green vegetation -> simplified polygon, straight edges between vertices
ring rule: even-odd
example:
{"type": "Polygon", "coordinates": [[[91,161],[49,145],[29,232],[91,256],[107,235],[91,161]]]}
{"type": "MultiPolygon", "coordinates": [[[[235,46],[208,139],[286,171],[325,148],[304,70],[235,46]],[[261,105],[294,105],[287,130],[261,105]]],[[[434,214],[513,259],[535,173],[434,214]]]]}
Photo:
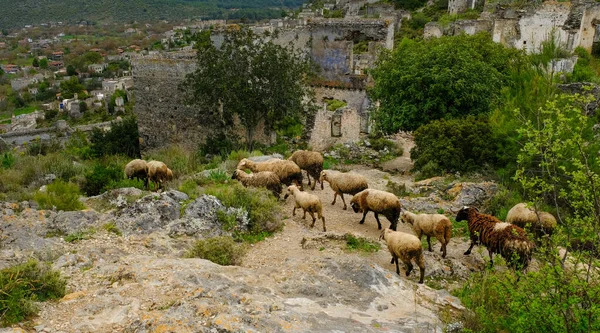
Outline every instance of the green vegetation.
{"type": "Polygon", "coordinates": [[[189,103],[198,105],[204,120],[214,125],[214,129],[222,132],[219,136],[226,140],[217,144],[217,152],[225,156],[237,146],[223,146],[229,139],[234,117],[238,117],[246,130],[245,141],[247,147],[252,148],[257,126],[262,122],[267,130],[283,130],[291,125],[298,125],[311,105],[304,96],[312,95],[308,83],[311,71],[309,63],[301,54],[289,47],[278,46],[264,36],[254,34],[250,29],[229,29],[220,48],[208,43],[198,49],[198,59],[196,72],[188,75],[179,88],[185,91],[189,103]]]}
{"type": "Polygon", "coordinates": [[[386,133],[393,133],[399,130],[413,130],[436,119],[460,118],[469,115],[487,114],[498,101],[500,93],[499,87],[506,86],[510,67],[508,65],[520,59],[520,52],[493,42],[488,34],[480,33],[472,36],[465,35],[436,38],[420,41],[404,39],[392,52],[379,58],[377,67],[372,72],[376,84],[371,93],[373,99],[382,101],[380,107],[374,114],[375,123],[378,129],[386,133]]]}
{"type": "Polygon", "coordinates": [[[324,99],[324,100],[327,105],[327,110],[332,111],[334,111],[340,108],[347,106],[347,103],[344,101],[339,100],[335,99],[324,99]]]}
{"type": "Polygon", "coordinates": [[[105,224],[101,227],[105,230],[110,233],[112,233],[118,236],[122,236],[122,232],[121,231],[117,226],[115,222],[114,221],[105,224]]]}
{"type": "MultiPolygon", "coordinates": [[[[298,8],[304,2],[299,0],[256,0],[251,2],[235,0],[228,1],[216,0],[195,1],[177,0],[167,0],[153,1],[133,0],[121,2],[117,2],[106,0],[64,0],[58,4],[50,0],[24,0],[7,7],[3,14],[3,19],[0,23],[0,28],[20,28],[27,24],[36,24],[60,21],[73,24],[85,20],[93,24],[143,22],[154,23],[161,20],[175,21],[192,18],[213,19],[225,18],[234,20],[253,21],[264,19],[280,18],[284,13],[282,9],[298,8]]],[[[77,38],[77,36],[65,36],[65,38],[77,38]]]]}
{"type": "Polygon", "coordinates": [[[221,237],[214,237],[206,239],[198,240],[188,252],[186,256],[190,258],[196,257],[209,260],[220,265],[240,265],[246,250],[245,244],[236,243],[232,237],[226,236],[221,237]]]}
{"type": "Polygon", "coordinates": [[[380,250],[381,246],[378,242],[365,238],[361,237],[357,237],[351,234],[346,234],[345,236],[347,249],[353,251],[360,251],[368,253],[376,252],[380,250]]]}
{"type": "Polygon", "coordinates": [[[90,230],[81,231],[70,234],[65,236],[64,239],[65,241],[70,243],[75,242],[82,240],[87,240],[91,238],[91,236],[95,234],[97,232],[93,229],[88,229],[90,230]]]}
{"type": "Polygon", "coordinates": [[[119,122],[113,122],[109,131],[105,132],[95,127],[90,138],[90,152],[92,156],[99,157],[108,155],[121,154],[134,158],[140,158],[139,137],[138,128],[136,119],[132,117],[128,117],[119,122]]]}
{"type": "Polygon", "coordinates": [[[86,207],[79,200],[80,193],[77,185],[73,183],[69,183],[59,180],[47,185],[45,192],[38,191],[33,198],[40,206],[43,209],[53,209],[54,206],[58,210],[68,211],[81,210],[86,207]]]}
{"type": "Polygon", "coordinates": [[[53,271],[48,265],[40,263],[34,260],[31,260],[23,264],[7,268],[0,270],[0,312],[2,315],[0,320],[1,326],[7,326],[24,320],[33,315],[37,312],[34,302],[37,302],[60,298],[65,295],[66,282],[57,271],[53,271]]]}
{"type": "Polygon", "coordinates": [[[421,172],[420,178],[427,178],[446,173],[471,171],[480,169],[486,165],[492,166],[496,164],[497,144],[494,140],[491,127],[486,118],[469,116],[463,119],[437,120],[420,127],[414,132],[415,146],[411,151],[411,157],[414,162],[414,168],[421,172]]]}

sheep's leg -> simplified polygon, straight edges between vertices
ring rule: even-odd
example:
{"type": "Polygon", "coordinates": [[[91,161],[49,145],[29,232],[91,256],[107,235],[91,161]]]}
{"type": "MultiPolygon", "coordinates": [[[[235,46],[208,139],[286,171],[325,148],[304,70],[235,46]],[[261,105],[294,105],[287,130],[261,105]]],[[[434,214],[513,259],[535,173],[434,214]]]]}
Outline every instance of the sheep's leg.
{"type": "Polygon", "coordinates": [[[381,230],[382,228],[378,215],[378,213],[374,212],[375,217],[378,225],[378,230],[381,230]]]}
{"type": "Polygon", "coordinates": [[[346,205],[343,193],[340,193],[340,196],[342,200],[344,205],[343,210],[346,210],[347,209],[347,205],[346,205]]]}
{"type": "Polygon", "coordinates": [[[396,267],[396,272],[399,276],[400,275],[399,264],[398,259],[397,257],[393,257],[392,260],[393,261],[395,261],[396,267]]]}
{"type": "Polygon", "coordinates": [[[321,217],[323,224],[323,231],[326,232],[325,218],[322,216],[321,217]]]}
{"type": "Polygon", "coordinates": [[[493,259],[493,252],[492,250],[488,248],[488,252],[490,257],[490,267],[493,267],[494,266],[493,259]]]}
{"type": "MultiPolygon", "coordinates": [[[[309,187],[311,184],[310,173],[307,171],[306,170],[308,182],[309,187]]],[[[314,189],[314,188],[315,187],[311,188],[314,189]]]]}
{"type": "Polygon", "coordinates": [[[393,255],[390,263],[390,264],[394,264],[395,263],[395,259],[393,255]]]}
{"type": "Polygon", "coordinates": [[[294,217],[296,213],[295,213],[297,208],[299,207],[295,206],[293,210],[293,215],[294,217]]]}
{"type": "Polygon", "coordinates": [[[409,276],[413,268],[413,266],[411,262],[407,262],[406,265],[407,269],[406,274],[407,278],[409,276]]]}
{"type": "MultiPolygon", "coordinates": [[[[307,213],[306,209],[303,208],[303,215],[302,219],[306,219],[306,211],[307,213]]],[[[312,216],[312,211],[311,214],[312,216]]]]}
{"type": "Polygon", "coordinates": [[[313,228],[315,224],[316,219],[313,212],[311,210],[309,213],[311,216],[313,221],[311,225],[311,228],[313,228]]]}
{"type": "Polygon", "coordinates": [[[337,197],[338,193],[336,192],[334,192],[334,199],[332,203],[330,204],[334,205],[336,202],[337,197]]]}
{"type": "Polygon", "coordinates": [[[364,224],[366,215],[367,215],[368,211],[368,210],[365,209],[363,213],[363,216],[360,222],[358,223],[360,224],[364,224]]]}
{"type": "Polygon", "coordinates": [[[430,236],[425,236],[427,237],[428,247],[429,252],[432,252],[433,251],[431,245],[430,236]]]}
{"type": "Polygon", "coordinates": [[[447,244],[446,243],[442,243],[441,251],[443,252],[442,257],[443,258],[445,258],[447,253],[446,252],[446,248],[447,244]]]}
{"type": "Polygon", "coordinates": [[[419,266],[420,270],[420,278],[419,283],[422,284],[424,279],[425,269],[424,259],[421,254],[421,256],[417,259],[417,265],[419,266]]]}
{"type": "Polygon", "coordinates": [[[469,255],[476,242],[474,239],[471,239],[471,244],[469,248],[465,253],[464,251],[464,255],[469,255]]]}

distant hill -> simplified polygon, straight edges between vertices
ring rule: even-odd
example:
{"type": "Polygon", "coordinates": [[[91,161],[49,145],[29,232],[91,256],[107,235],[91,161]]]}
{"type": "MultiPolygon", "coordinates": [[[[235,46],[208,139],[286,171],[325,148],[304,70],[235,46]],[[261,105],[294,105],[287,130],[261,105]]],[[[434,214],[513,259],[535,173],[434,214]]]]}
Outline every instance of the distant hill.
{"type": "Polygon", "coordinates": [[[38,24],[52,22],[77,23],[83,21],[98,23],[129,23],[135,21],[142,22],[162,20],[177,20],[187,18],[220,19],[224,18],[233,19],[245,18],[251,20],[282,17],[282,8],[295,8],[300,6],[305,0],[59,0],[0,0],[0,29],[19,28],[29,24],[38,24]]]}

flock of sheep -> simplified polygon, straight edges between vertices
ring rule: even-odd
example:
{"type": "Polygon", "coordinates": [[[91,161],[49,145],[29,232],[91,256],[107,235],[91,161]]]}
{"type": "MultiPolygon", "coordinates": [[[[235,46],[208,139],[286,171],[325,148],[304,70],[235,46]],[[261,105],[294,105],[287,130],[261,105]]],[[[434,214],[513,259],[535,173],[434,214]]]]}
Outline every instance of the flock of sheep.
{"type": "MultiPolygon", "coordinates": [[[[343,203],[343,210],[348,209],[343,194],[353,195],[350,205],[355,213],[363,213],[360,224],[364,223],[367,213],[373,211],[378,225],[378,230],[382,229],[378,214],[385,216],[390,222],[390,228],[383,229],[379,240],[384,240],[392,257],[391,263],[396,263],[396,271],[399,275],[399,258],[406,266],[406,276],[412,271],[414,261],[420,269],[420,278],[419,283],[423,283],[425,268],[421,239],[424,234],[427,238],[428,250],[432,251],[430,237],[435,237],[441,245],[442,258],[446,257],[448,244],[452,234],[452,225],[447,216],[440,214],[414,214],[402,208],[400,201],[393,193],[369,188],[366,178],[361,175],[350,172],[345,173],[332,170],[323,170],[323,156],[317,152],[300,150],[293,153],[287,160],[275,159],[259,162],[243,159],[239,162],[232,176],[245,186],[262,187],[271,191],[276,198],[280,199],[282,183],[287,186],[284,198],[294,197],[295,205],[292,213],[295,217],[296,209],[302,208],[304,220],[308,212],[312,218],[312,228],[318,218],[322,221],[323,231],[327,231],[322,203],[318,196],[304,191],[302,186],[303,178],[302,169],[307,172],[309,186],[314,190],[318,181],[322,190],[326,180],[334,192],[333,206],[339,194],[343,203]],[[398,220],[411,224],[415,234],[396,231],[398,220]],[[245,173],[248,168],[252,173],[245,173]]],[[[518,204],[509,211],[506,223],[490,215],[480,213],[476,208],[465,206],[457,212],[456,221],[467,221],[472,244],[464,254],[468,255],[476,244],[487,246],[492,266],[494,252],[502,255],[512,267],[526,268],[536,245],[529,238],[523,228],[531,226],[536,235],[550,234],[556,225],[556,221],[551,214],[532,210],[524,204],[518,204]]],[[[148,180],[153,181],[161,188],[163,181],[172,179],[172,173],[163,162],[135,160],[127,164],[125,171],[128,178],[141,178],[148,186],[148,180]]]]}

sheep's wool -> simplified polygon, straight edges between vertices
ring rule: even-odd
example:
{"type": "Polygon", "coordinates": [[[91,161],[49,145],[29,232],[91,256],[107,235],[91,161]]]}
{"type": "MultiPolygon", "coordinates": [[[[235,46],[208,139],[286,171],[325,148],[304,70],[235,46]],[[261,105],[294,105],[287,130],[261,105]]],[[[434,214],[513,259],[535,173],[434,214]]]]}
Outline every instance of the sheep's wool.
{"type": "Polygon", "coordinates": [[[511,225],[510,223],[500,222],[502,223],[496,223],[494,227],[494,231],[499,231],[503,230],[511,225]]]}

